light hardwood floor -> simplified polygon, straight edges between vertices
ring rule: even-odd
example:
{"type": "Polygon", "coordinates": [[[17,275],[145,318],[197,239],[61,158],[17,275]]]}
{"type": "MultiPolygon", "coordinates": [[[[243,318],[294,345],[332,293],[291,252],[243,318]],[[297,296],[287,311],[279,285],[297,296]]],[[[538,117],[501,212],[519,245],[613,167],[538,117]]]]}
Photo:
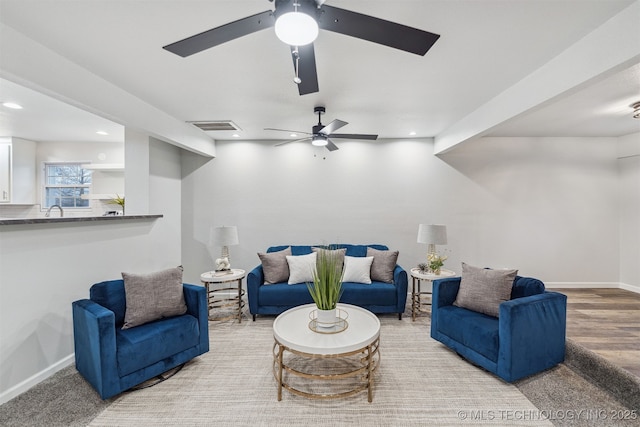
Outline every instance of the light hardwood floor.
{"type": "Polygon", "coordinates": [[[551,291],[556,291],[567,295],[567,338],[602,356],[614,364],[625,369],[635,375],[640,377],[640,294],[620,289],[547,289],[551,291]]]}

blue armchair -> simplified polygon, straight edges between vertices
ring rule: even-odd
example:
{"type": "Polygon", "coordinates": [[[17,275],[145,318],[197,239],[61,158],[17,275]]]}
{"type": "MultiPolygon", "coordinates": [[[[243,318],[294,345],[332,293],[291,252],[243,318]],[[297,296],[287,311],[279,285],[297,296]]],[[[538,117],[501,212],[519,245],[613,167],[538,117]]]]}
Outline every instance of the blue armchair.
{"type": "Polygon", "coordinates": [[[72,302],[76,369],[93,386],[103,399],[107,399],[180,365],[209,350],[208,323],[208,312],[205,288],[183,283],[183,288],[187,311],[184,315],[166,318],[123,330],[126,302],[124,284],[123,280],[112,280],[93,285],[90,290],[90,298],[72,302]]]}
{"type": "Polygon", "coordinates": [[[565,351],[566,317],[566,296],[559,293],[545,291],[544,284],[536,279],[517,276],[514,282],[510,300],[500,304],[498,318],[490,316],[453,305],[459,289],[461,278],[440,279],[433,282],[433,294],[431,320],[431,337],[444,344],[469,361],[493,373],[509,383],[552,367],[564,361],[565,351]]]}

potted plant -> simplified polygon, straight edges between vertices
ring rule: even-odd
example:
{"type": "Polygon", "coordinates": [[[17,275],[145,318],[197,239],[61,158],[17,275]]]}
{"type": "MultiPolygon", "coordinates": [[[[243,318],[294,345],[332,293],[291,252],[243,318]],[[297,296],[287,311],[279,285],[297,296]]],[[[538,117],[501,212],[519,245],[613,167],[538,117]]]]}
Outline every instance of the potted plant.
{"type": "Polygon", "coordinates": [[[317,254],[316,270],[313,273],[313,283],[307,283],[308,290],[318,309],[317,325],[323,327],[329,327],[334,325],[336,320],[336,306],[339,301],[343,291],[342,286],[343,271],[342,260],[337,251],[323,250],[319,250],[317,254]]]}
{"type": "Polygon", "coordinates": [[[117,194],[116,193],[116,197],[112,198],[108,203],[112,204],[116,204],[121,206],[122,208],[122,213],[124,216],[125,201],[124,197],[125,196],[121,197],[117,194]]]}
{"type": "Polygon", "coordinates": [[[442,256],[436,253],[431,253],[433,254],[428,254],[428,261],[429,271],[438,276],[441,272],[441,268],[444,264],[444,261],[449,257],[445,256],[442,256]]]}

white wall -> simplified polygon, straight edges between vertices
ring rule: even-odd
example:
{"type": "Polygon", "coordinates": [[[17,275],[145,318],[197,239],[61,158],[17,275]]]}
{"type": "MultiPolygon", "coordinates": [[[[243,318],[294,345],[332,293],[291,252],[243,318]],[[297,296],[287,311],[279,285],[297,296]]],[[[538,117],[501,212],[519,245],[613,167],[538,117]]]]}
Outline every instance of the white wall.
{"type": "Polygon", "coordinates": [[[521,274],[537,277],[547,282],[613,284],[619,281],[618,197],[613,189],[617,184],[616,138],[486,138],[440,157],[433,156],[433,140],[412,140],[340,143],[340,150],[332,153],[301,143],[274,148],[272,142],[218,141],[218,158],[206,162],[190,154],[183,155],[183,259],[191,274],[190,279],[197,282],[199,273],[211,269],[212,261],[206,247],[210,225],[238,225],[240,245],[231,247],[232,265],[249,270],[258,264],[257,252],[277,244],[352,243],[381,243],[400,251],[399,263],[408,269],[423,259],[426,247],[415,242],[419,223],[440,223],[448,226],[449,245],[438,248],[450,252],[445,267],[459,271],[461,261],[481,266],[520,268],[521,274]]]}
{"type": "Polygon", "coordinates": [[[72,362],[73,344],[71,302],[77,299],[88,298],[90,284],[119,277],[122,271],[144,273],[181,264],[180,235],[180,210],[181,196],[180,149],[152,139],[150,146],[149,204],[151,213],[162,213],[165,217],[152,221],[126,220],[114,222],[96,223],[91,222],[14,226],[0,226],[0,404],[72,362]]]}
{"type": "Polygon", "coordinates": [[[620,282],[628,289],[640,290],[640,132],[619,138],[618,153],[619,188],[620,206],[620,282]]]}

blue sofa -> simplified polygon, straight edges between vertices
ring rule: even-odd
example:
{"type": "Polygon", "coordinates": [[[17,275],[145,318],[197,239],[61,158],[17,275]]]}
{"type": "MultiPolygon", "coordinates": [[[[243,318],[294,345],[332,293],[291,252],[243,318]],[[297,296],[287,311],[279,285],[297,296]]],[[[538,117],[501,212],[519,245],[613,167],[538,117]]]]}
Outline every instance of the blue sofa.
{"type": "Polygon", "coordinates": [[[92,385],[103,399],[107,399],[180,365],[209,350],[208,321],[208,313],[205,287],[183,284],[187,312],[183,315],[165,318],[128,329],[121,329],[124,323],[126,302],[124,280],[113,280],[94,284],[90,290],[90,298],[72,302],[76,369],[92,385]]]}
{"type": "MultiPolygon", "coordinates": [[[[393,283],[373,282],[369,284],[343,282],[343,293],[340,302],[359,306],[367,309],[374,313],[397,313],[400,320],[405,308],[408,282],[406,270],[396,264],[393,283]]],[[[296,306],[314,303],[305,284],[290,285],[285,282],[265,285],[262,265],[258,265],[247,275],[247,292],[250,312],[255,320],[257,314],[276,315],[296,306]]],[[[367,247],[385,251],[389,248],[383,245],[363,245],[335,244],[329,246],[338,249],[346,248],[346,256],[362,257],[366,256],[367,247]]],[[[312,253],[312,246],[291,246],[292,255],[304,255],[312,253]]],[[[267,253],[285,250],[289,245],[269,247],[267,253]]]]}
{"type": "Polygon", "coordinates": [[[461,281],[461,277],[436,280],[433,284],[431,323],[431,337],[444,344],[469,361],[493,373],[509,383],[552,367],[564,361],[565,351],[566,317],[566,296],[559,293],[545,291],[544,285],[540,280],[516,276],[512,290],[511,300],[499,304],[499,318],[490,316],[452,305],[457,295],[461,281]]]}

